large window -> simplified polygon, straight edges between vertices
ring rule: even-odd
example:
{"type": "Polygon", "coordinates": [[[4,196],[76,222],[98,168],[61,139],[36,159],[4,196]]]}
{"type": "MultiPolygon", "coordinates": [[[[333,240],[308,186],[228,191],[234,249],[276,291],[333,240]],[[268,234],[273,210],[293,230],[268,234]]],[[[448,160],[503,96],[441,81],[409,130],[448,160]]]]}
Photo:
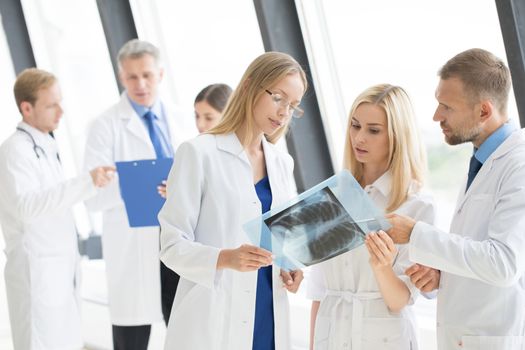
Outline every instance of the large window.
{"type": "MultiPolygon", "coordinates": [[[[329,55],[328,62],[333,64],[333,82],[342,99],[344,113],[324,115],[328,122],[340,126],[346,126],[347,114],[354,99],[362,90],[374,84],[386,82],[402,86],[408,91],[414,104],[419,125],[427,147],[430,169],[428,183],[438,203],[438,226],[447,229],[458,188],[467,171],[471,147],[467,145],[452,147],[445,145],[439,125],[431,120],[437,104],[433,95],[438,82],[437,71],[451,57],[464,50],[475,47],[487,49],[502,58],[506,59],[495,3],[489,0],[472,0],[457,2],[450,0],[438,2],[419,2],[411,0],[390,1],[384,0],[346,2],[328,0],[311,2],[303,1],[298,2],[306,9],[306,29],[315,22],[323,21],[321,30],[314,32],[309,29],[310,40],[323,40],[323,48],[329,48],[331,52],[311,52],[316,58],[329,55]],[[313,3],[325,16],[321,18],[312,11],[313,3]],[[451,171],[452,165],[460,163],[462,168],[451,171]]],[[[344,138],[341,128],[331,128],[331,137],[338,139],[344,138]]],[[[516,106],[511,92],[510,115],[517,118],[516,106]]],[[[339,158],[343,152],[336,150],[339,158]]],[[[320,43],[310,43],[318,47],[320,43]]]]}
{"type": "MultiPolygon", "coordinates": [[[[4,31],[2,26],[0,29],[0,60],[3,64],[0,65],[0,81],[3,81],[0,85],[0,105],[4,109],[0,130],[0,144],[15,131],[15,127],[21,119],[20,115],[17,109],[13,94],[13,87],[15,79],[14,69],[11,58],[4,31]]],[[[12,348],[11,341],[9,336],[10,330],[3,274],[3,268],[5,264],[5,254],[0,253],[0,268],[2,269],[0,273],[0,348],[8,350],[12,348]]],[[[3,236],[0,228],[0,249],[3,250],[5,246],[3,236]]]]}
{"type": "MultiPolygon", "coordinates": [[[[22,4],[38,68],[52,71],[58,78],[62,89],[64,115],[56,134],[60,149],[62,162],[67,176],[74,176],[81,170],[87,130],[90,122],[118,99],[118,92],[97,8],[95,1],[74,0],[70,1],[52,0],[44,2],[37,0],[23,0],[22,4]]],[[[91,231],[92,225],[98,220],[89,220],[82,205],[77,205],[74,210],[79,232],[84,237],[91,231]]]]}
{"type": "Polygon", "coordinates": [[[0,85],[0,104],[3,108],[2,126],[0,129],[0,144],[9,136],[13,133],[19,121],[21,121],[21,117],[17,109],[13,93],[13,88],[15,80],[15,76],[14,69],[10,55],[10,53],[3,28],[0,31],[0,62],[4,62],[0,66],[0,81],[3,81],[0,85]]]}
{"type": "Polygon", "coordinates": [[[164,58],[166,71],[163,95],[171,100],[181,108],[191,112],[185,125],[190,131],[194,124],[193,115],[193,102],[198,92],[207,85],[214,83],[225,83],[235,88],[246,68],[253,59],[264,52],[255,11],[251,1],[239,0],[226,0],[220,1],[200,0],[185,2],[165,0],[152,1],[142,0],[131,0],[132,8],[140,38],[153,42],[161,48],[164,58]]]}

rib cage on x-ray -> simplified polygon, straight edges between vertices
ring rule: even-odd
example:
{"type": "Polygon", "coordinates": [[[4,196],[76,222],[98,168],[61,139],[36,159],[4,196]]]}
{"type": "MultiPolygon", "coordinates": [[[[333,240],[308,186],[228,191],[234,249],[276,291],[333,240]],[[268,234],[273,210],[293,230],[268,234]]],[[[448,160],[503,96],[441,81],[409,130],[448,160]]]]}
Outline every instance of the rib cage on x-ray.
{"type": "Polygon", "coordinates": [[[288,211],[273,221],[269,226],[272,232],[282,239],[283,251],[291,257],[308,266],[328,259],[348,250],[347,248],[355,244],[357,240],[364,236],[363,232],[346,211],[329,189],[325,188],[321,193],[315,195],[315,199],[308,202],[303,201],[296,204],[288,211]]]}

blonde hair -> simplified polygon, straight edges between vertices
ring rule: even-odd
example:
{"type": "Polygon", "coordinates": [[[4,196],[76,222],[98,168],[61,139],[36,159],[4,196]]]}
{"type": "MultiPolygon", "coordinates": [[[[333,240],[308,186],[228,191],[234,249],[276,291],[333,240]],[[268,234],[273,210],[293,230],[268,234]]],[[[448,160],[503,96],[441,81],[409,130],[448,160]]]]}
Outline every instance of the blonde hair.
{"type": "MultiPolygon", "coordinates": [[[[265,91],[287,76],[293,74],[298,74],[302,80],[305,92],[307,88],[307,82],[305,73],[299,64],[288,54],[277,52],[267,52],[256,58],[249,66],[242,77],[237,87],[232,94],[223,112],[223,117],[218,125],[207,132],[211,134],[224,134],[235,132],[244,127],[248,131],[241,143],[245,146],[249,144],[253,139],[255,135],[250,134],[253,129],[253,109],[259,98],[266,93],[265,91]]],[[[288,123],[273,134],[266,136],[267,140],[272,143],[276,143],[288,130],[288,123]]]]}
{"type": "Polygon", "coordinates": [[[50,88],[58,79],[53,74],[43,70],[35,68],[30,68],[22,71],[17,78],[13,90],[17,106],[20,112],[22,112],[20,106],[23,101],[28,102],[34,106],[37,99],[38,90],[50,88]]]}
{"type": "Polygon", "coordinates": [[[351,143],[350,136],[352,120],[357,108],[364,103],[370,103],[383,109],[387,117],[389,146],[388,167],[392,175],[392,180],[390,196],[386,211],[390,212],[400,207],[406,200],[411,190],[418,191],[424,183],[426,164],[426,153],[419,136],[418,129],[413,109],[408,95],[405,90],[400,87],[387,84],[379,84],[371,87],[362,92],[353,103],[349,116],[344,154],[344,168],[349,169],[357,180],[361,182],[363,175],[363,164],[356,159],[351,143]],[[410,188],[414,180],[416,187],[410,188]]]}

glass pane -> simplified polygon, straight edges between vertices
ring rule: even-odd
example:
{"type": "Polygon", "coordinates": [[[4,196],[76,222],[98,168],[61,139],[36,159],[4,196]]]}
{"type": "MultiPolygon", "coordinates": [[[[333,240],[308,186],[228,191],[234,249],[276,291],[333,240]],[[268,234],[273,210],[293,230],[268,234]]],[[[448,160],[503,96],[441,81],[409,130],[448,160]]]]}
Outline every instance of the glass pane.
{"type": "Polygon", "coordinates": [[[193,111],[193,102],[199,91],[206,86],[213,83],[226,83],[234,89],[248,65],[253,59],[264,52],[253,2],[242,0],[225,0],[221,1],[199,0],[185,2],[166,0],[160,0],[153,2],[146,0],[132,0],[131,3],[140,38],[151,41],[160,47],[164,58],[166,72],[163,87],[163,95],[184,110],[188,111],[190,119],[185,125],[188,131],[194,128],[193,111]]]}
{"type": "Polygon", "coordinates": [[[2,126],[0,129],[0,144],[14,132],[16,126],[21,120],[21,116],[17,108],[13,92],[13,88],[15,80],[15,74],[9,49],[6,39],[3,27],[0,28],[0,62],[4,62],[4,64],[0,65],[0,81],[3,81],[0,85],[0,105],[5,109],[3,113],[5,117],[2,117],[2,126]]]}
{"type": "MultiPolygon", "coordinates": [[[[436,3],[424,3],[411,0],[392,1],[378,0],[367,2],[344,2],[329,0],[323,2],[329,34],[346,109],[348,112],[355,97],[365,88],[378,83],[391,83],[404,87],[411,96],[429,154],[429,183],[438,205],[438,226],[448,229],[457,193],[468,168],[468,160],[472,149],[470,145],[452,147],[445,144],[440,127],[432,118],[437,105],[434,94],[438,81],[437,71],[447,60],[463,50],[475,47],[487,49],[505,60],[506,56],[497,14],[495,2],[487,0],[469,0],[458,2],[447,0],[436,3]],[[451,171],[452,164],[462,164],[463,169],[451,171]],[[478,10],[473,12],[473,5],[478,10]]],[[[511,92],[510,116],[517,119],[516,106],[511,92]]]]}
{"type": "MultiPolygon", "coordinates": [[[[21,117],[17,109],[13,93],[13,87],[15,79],[15,73],[5,35],[3,26],[0,26],[0,62],[4,62],[0,66],[0,81],[3,81],[0,85],[0,105],[4,109],[0,131],[0,144],[15,131],[15,128],[21,117]]],[[[0,348],[8,350],[13,348],[10,336],[10,328],[4,278],[3,274],[5,263],[5,254],[0,254],[0,348]]],[[[5,248],[4,237],[0,229],[0,249],[3,250],[5,248]]]]}
{"type": "MultiPolygon", "coordinates": [[[[64,117],[56,133],[61,153],[62,162],[67,176],[73,176],[81,170],[88,123],[118,99],[118,92],[97,8],[95,1],[73,0],[69,1],[51,0],[44,2],[36,0],[24,0],[22,3],[38,67],[53,72],[59,79],[63,96],[64,117]]],[[[74,207],[78,230],[84,237],[91,229],[91,225],[82,204],[74,207]]]]}

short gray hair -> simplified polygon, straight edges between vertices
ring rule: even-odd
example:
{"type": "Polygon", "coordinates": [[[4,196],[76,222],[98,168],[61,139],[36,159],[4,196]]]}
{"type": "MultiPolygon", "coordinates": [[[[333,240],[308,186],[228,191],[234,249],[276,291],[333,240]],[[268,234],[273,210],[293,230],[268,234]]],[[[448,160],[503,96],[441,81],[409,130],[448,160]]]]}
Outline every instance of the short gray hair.
{"type": "Polygon", "coordinates": [[[157,66],[161,66],[160,53],[158,48],[149,42],[136,39],[132,39],[124,44],[119,51],[117,57],[117,61],[120,69],[123,61],[127,59],[135,59],[143,57],[145,55],[151,55],[154,59],[157,66]]]}

